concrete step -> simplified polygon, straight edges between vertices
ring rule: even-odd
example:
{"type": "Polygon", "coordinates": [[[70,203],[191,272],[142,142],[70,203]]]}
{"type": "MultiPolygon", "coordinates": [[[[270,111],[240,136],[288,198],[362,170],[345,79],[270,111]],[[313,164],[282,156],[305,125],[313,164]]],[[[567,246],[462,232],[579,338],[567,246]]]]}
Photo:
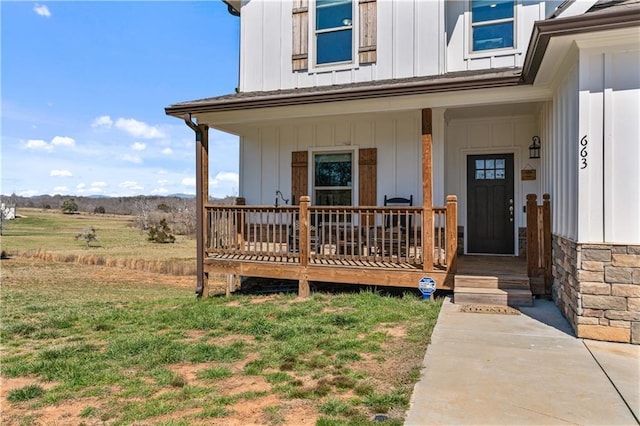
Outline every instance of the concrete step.
{"type": "Polygon", "coordinates": [[[454,304],[479,304],[496,305],[517,307],[520,306],[533,306],[533,300],[531,291],[527,289],[512,289],[488,288],[466,287],[456,285],[454,291],[454,304]]]}
{"type": "Polygon", "coordinates": [[[523,275],[499,275],[493,276],[471,275],[455,275],[455,287],[487,288],[512,289],[530,290],[529,278],[523,275]]]}

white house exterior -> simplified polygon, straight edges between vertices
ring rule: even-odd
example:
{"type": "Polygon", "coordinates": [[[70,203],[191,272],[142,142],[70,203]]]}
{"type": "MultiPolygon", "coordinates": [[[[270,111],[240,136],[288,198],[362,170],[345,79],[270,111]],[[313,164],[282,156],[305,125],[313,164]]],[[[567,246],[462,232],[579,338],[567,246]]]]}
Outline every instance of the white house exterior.
{"type": "Polygon", "coordinates": [[[412,196],[416,205],[445,205],[447,195],[458,196],[459,253],[522,256],[527,219],[524,208],[527,194],[550,194],[552,206],[553,297],[580,337],[640,344],[640,98],[640,0],[554,1],[294,0],[245,0],[226,2],[241,21],[240,70],[238,94],[175,104],[166,109],[167,114],[195,119],[198,123],[240,136],[240,193],[248,205],[272,204],[277,190],[287,198],[311,197],[311,204],[382,205],[385,196],[412,196]],[[324,186],[317,172],[332,161],[350,163],[349,181],[324,186]],[[425,197],[423,143],[424,111],[428,109],[431,144],[430,191],[425,197]],[[376,156],[373,188],[359,160],[361,152],[376,156]],[[298,180],[291,157],[303,152],[306,178],[298,180]],[[540,142],[539,157],[530,153],[534,138],[540,142]],[[487,238],[485,230],[501,227],[487,238]]]}

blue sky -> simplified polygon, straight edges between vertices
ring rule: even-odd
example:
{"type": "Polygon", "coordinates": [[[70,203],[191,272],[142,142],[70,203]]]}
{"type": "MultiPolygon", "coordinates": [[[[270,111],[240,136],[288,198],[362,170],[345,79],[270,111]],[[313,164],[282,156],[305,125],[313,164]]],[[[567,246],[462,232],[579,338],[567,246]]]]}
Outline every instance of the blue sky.
{"type": "MultiPolygon", "coordinates": [[[[41,194],[124,196],[146,194],[195,193],[195,160],[194,133],[181,120],[164,115],[164,107],[177,102],[233,93],[237,85],[239,19],[228,14],[225,4],[217,0],[203,1],[64,1],[37,2],[25,1],[0,1],[1,55],[0,69],[1,117],[1,193],[27,196],[41,194]]],[[[210,130],[210,195],[216,197],[238,194],[238,142],[235,136],[210,130]]]]}

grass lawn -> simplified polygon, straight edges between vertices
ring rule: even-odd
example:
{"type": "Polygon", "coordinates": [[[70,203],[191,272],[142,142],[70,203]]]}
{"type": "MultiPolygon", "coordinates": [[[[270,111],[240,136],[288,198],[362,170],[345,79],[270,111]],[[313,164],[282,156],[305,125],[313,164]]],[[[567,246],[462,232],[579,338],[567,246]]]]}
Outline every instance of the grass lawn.
{"type": "Polygon", "coordinates": [[[156,244],[147,240],[147,234],[135,227],[133,216],[96,215],[84,213],[68,215],[55,210],[46,210],[31,208],[20,208],[18,212],[23,217],[13,220],[4,222],[1,240],[2,250],[10,254],[20,253],[44,259],[65,260],[88,264],[107,264],[161,272],[169,272],[177,274],[195,274],[195,265],[196,243],[195,238],[176,235],[176,242],[171,244],[156,244]],[[98,240],[87,247],[83,240],[76,240],[75,236],[91,225],[95,228],[98,240]]]}
{"type": "MultiPolygon", "coordinates": [[[[362,425],[379,423],[371,420],[375,413],[384,413],[390,418],[383,424],[401,424],[440,307],[440,302],[426,302],[415,296],[387,297],[369,291],[355,294],[314,294],[306,300],[290,295],[214,297],[197,301],[193,294],[193,277],[180,277],[99,266],[89,266],[17,257],[1,261],[1,389],[2,424],[161,424],[168,425],[221,424],[362,425]]],[[[17,238],[15,227],[11,238],[17,238]]]]}

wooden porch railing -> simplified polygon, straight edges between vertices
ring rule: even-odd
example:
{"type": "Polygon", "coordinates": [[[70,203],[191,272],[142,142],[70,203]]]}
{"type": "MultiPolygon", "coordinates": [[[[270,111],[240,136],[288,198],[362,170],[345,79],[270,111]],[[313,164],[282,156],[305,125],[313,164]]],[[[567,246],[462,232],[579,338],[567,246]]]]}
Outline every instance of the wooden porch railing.
{"type": "Polygon", "coordinates": [[[527,229],[526,233],[527,237],[526,249],[527,263],[527,272],[529,277],[534,278],[544,278],[543,289],[535,290],[533,294],[538,294],[551,295],[552,270],[551,266],[552,262],[551,221],[550,198],[550,194],[543,194],[543,205],[537,205],[537,194],[528,194],[526,210],[527,229]]]}
{"type": "Polygon", "coordinates": [[[248,255],[259,260],[323,264],[336,264],[336,261],[351,264],[381,264],[385,263],[423,265],[423,250],[434,250],[432,269],[450,270],[455,264],[455,254],[457,242],[457,203],[455,197],[447,199],[447,206],[432,208],[434,228],[433,240],[423,246],[421,229],[423,209],[419,207],[398,207],[309,206],[306,202],[299,206],[206,206],[205,224],[206,228],[205,254],[248,255]]]}

